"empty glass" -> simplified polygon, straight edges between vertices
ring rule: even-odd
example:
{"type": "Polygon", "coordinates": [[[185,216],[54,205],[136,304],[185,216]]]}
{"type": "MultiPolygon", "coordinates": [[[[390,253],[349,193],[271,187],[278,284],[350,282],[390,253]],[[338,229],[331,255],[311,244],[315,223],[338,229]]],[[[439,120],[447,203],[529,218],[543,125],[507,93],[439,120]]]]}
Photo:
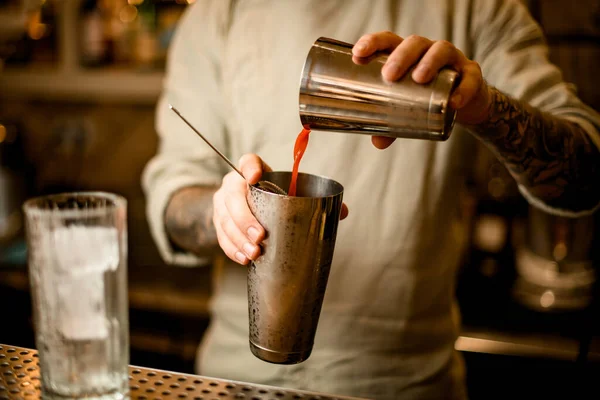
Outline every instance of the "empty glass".
{"type": "Polygon", "coordinates": [[[41,363],[42,388],[45,398],[74,398],[119,399],[126,397],[128,390],[129,338],[128,332],[126,199],[113,194],[96,192],[83,192],[46,196],[28,200],[24,205],[28,251],[28,264],[32,293],[36,343],[41,363]]]}

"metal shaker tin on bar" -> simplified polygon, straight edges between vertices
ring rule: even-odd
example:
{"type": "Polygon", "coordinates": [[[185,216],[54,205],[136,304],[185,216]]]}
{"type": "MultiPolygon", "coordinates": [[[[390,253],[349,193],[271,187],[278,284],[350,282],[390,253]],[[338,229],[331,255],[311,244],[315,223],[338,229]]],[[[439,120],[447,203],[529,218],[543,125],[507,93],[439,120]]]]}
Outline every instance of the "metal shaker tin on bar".
{"type": "Polygon", "coordinates": [[[331,131],[372,135],[440,141],[448,139],[453,129],[456,113],[449,105],[450,96],[458,81],[458,73],[450,69],[442,69],[433,80],[426,84],[418,84],[412,79],[410,71],[397,82],[388,82],[380,74],[389,54],[379,53],[356,64],[352,58],[352,44],[322,37],[313,44],[307,56],[302,72],[300,85],[299,108],[301,123],[312,130],[331,131]]]}

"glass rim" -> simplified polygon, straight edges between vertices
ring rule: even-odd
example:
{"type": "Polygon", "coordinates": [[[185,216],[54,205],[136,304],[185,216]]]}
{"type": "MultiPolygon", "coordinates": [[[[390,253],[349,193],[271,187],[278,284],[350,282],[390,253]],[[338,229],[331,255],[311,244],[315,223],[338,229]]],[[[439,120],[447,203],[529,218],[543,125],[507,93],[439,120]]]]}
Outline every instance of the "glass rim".
{"type": "Polygon", "coordinates": [[[83,217],[99,217],[105,215],[107,211],[112,211],[126,207],[127,201],[125,197],[115,193],[100,191],[76,191],[72,192],[64,192],[38,196],[26,200],[21,207],[26,216],[50,216],[68,218],[83,217]],[[52,208],[41,208],[44,202],[63,199],[76,198],[79,197],[86,197],[106,200],[112,202],[103,207],[95,207],[87,209],[83,209],[68,208],[64,209],[52,208]]]}

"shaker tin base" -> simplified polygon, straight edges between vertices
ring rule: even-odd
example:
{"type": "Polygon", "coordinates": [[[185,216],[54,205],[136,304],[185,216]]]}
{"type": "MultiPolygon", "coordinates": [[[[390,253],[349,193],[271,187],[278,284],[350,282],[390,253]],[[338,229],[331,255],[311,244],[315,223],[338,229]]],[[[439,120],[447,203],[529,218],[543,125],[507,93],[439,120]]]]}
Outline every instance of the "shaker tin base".
{"type": "Polygon", "coordinates": [[[286,353],[278,352],[264,348],[255,344],[250,341],[249,343],[252,353],[258,358],[262,360],[270,363],[279,364],[297,364],[302,362],[309,358],[312,351],[312,348],[308,350],[300,352],[286,353]]]}

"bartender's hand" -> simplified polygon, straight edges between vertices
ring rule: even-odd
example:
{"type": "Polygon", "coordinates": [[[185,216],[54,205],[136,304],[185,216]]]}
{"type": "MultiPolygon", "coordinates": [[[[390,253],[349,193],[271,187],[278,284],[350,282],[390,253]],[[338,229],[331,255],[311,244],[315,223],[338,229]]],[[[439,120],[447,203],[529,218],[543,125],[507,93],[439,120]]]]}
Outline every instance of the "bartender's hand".
{"type": "MultiPolygon", "coordinates": [[[[412,76],[415,82],[424,84],[430,82],[441,69],[445,67],[452,68],[460,74],[460,83],[453,93],[450,100],[450,106],[457,110],[457,122],[473,125],[483,122],[487,119],[491,101],[486,83],[483,78],[480,66],[474,61],[470,60],[450,42],[444,41],[435,41],[419,36],[413,35],[403,38],[391,32],[385,31],[362,36],[352,48],[355,63],[360,63],[361,58],[368,57],[378,51],[392,52],[382,69],[382,77],[388,81],[395,81],[401,78],[415,64],[412,76]]],[[[391,145],[393,138],[373,136],[372,141],[377,148],[384,149],[391,145]]]]}
{"type": "MultiPolygon", "coordinates": [[[[255,260],[260,256],[261,252],[259,245],[265,237],[265,230],[256,219],[250,210],[246,198],[249,184],[254,185],[259,181],[264,171],[271,171],[270,167],[258,156],[254,154],[246,154],[239,160],[239,168],[247,182],[234,171],[225,176],[221,186],[213,196],[213,221],[217,234],[219,245],[230,259],[242,265],[248,264],[250,260],[255,260]]],[[[348,214],[348,208],[343,204],[340,218],[344,219],[348,214]]]]}

